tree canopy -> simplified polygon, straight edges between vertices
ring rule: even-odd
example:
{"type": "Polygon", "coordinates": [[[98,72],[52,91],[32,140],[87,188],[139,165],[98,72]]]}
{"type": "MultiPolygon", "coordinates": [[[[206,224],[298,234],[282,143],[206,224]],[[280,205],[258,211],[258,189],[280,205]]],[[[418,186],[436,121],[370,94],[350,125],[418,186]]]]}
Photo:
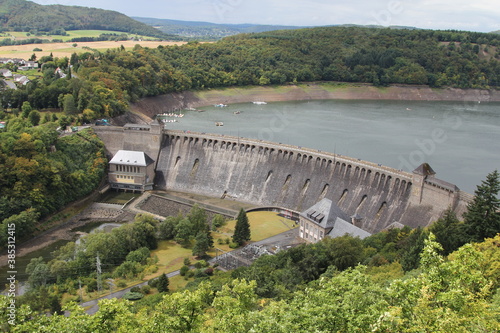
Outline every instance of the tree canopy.
{"type": "MultiPolygon", "coordinates": [[[[3,329],[8,327],[12,332],[34,332],[70,331],[87,332],[99,331],[160,332],[317,332],[416,332],[494,332],[500,329],[499,313],[500,307],[498,292],[498,270],[487,269],[498,265],[500,236],[477,245],[467,244],[447,257],[439,255],[440,246],[431,234],[426,240],[421,256],[421,271],[388,281],[378,282],[368,271],[367,266],[357,265],[340,272],[327,272],[318,279],[305,285],[305,288],[295,291],[285,300],[260,298],[256,293],[257,282],[242,278],[229,280],[221,286],[208,281],[201,282],[194,290],[188,289],[165,295],[153,305],[137,310],[129,300],[100,300],[98,313],[88,316],[81,307],[71,302],[66,308],[72,314],[36,315],[24,304],[17,309],[15,325],[9,326],[8,320],[2,320],[3,329]]],[[[1,317],[7,318],[9,297],[0,296],[1,317]]]]}
{"type": "Polygon", "coordinates": [[[473,200],[468,206],[467,212],[464,215],[464,221],[466,230],[469,237],[468,241],[483,241],[484,239],[493,237],[500,232],[500,200],[499,196],[500,192],[500,176],[497,170],[487,175],[486,180],[482,181],[482,184],[477,186],[473,200]]]}

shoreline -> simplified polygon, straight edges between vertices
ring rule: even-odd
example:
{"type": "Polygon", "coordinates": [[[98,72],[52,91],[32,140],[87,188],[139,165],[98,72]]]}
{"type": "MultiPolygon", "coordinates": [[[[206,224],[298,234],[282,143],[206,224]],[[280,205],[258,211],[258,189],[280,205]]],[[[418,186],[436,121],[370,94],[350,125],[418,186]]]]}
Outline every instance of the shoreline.
{"type": "MultiPolygon", "coordinates": [[[[159,113],[187,108],[195,108],[222,103],[226,104],[243,103],[256,101],[275,102],[283,102],[288,101],[337,99],[342,100],[393,100],[416,101],[450,101],[473,102],[500,102],[500,90],[495,90],[444,88],[431,88],[427,86],[393,85],[386,87],[376,87],[370,84],[356,83],[326,82],[313,82],[293,85],[234,87],[196,91],[188,91],[144,98],[137,102],[130,105],[130,113],[137,115],[143,115],[152,118],[159,113]]],[[[127,117],[118,117],[118,122],[131,119],[122,119],[127,117]]]]}

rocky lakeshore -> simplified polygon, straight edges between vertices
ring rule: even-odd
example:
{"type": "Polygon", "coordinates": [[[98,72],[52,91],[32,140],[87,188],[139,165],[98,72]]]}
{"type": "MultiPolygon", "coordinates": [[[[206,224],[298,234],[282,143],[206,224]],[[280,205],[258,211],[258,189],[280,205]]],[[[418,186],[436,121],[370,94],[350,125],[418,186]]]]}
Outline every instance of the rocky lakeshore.
{"type": "Polygon", "coordinates": [[[208,105],[212,105],[220,103],[229,104],[259,101],[273,102],[280,101],[317,100],[326,99],[355,100],[397,100],[420,101],[452,101],[475,102],[500,102],[500,91],[494,90],[443,88],[432,88],[425,86],[394,85],[387,87],[377,87],[367,84],[323,83],[303,83],[303,84],[279,86],[267,86],[237,87],[199,91],[189,91],[145,98],[130,106],[131,114],[116,119],[117,124],[129,122],[145,122],[159,113],[187,108],[198,108],[208,105]]]}

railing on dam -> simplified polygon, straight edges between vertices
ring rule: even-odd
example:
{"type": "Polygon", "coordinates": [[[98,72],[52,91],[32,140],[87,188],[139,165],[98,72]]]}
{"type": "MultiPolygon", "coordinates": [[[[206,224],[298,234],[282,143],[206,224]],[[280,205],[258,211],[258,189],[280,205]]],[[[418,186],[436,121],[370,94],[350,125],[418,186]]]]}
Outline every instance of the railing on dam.
{"type": "Polygon", "coordinates": [[[412,182],[412,175],[411,173],[374,163],[342,155],[303,147],[271,142],[262,140],[245,138],[219,134],[211,134],[178,130],[164,130],[164,134],[168,136],[179,137],[187,137],[211,140],[214,142],[220,142],[224,141],[238,144],[240,146],[246,146],[264,147],[272,149],[276,152],[282,151],[282,152],[287,154],[291,152],[313,157],[336,161],[347,165],[356,166],[378,172],[405,180],[408,182],[412,182]]]}

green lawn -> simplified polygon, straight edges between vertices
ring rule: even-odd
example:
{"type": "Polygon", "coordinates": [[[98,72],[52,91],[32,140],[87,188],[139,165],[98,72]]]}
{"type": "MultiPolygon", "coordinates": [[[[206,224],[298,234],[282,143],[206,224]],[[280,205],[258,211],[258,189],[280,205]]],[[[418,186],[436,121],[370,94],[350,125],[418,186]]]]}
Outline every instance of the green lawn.
{"type": "MultiPolygon", "coordinates": [[[[251,235],[251,242],[259,241],[273,236],[294,228],[294,222],[285,218],[280,217],[276,212],[262,211],[260,212],[251,212],[247,214],[249,220],[251,235]]],[[[214,246],[225,251],[232,251],[227,244],[218,244],[218,239],[222,239],[231,238],[234,232],[234,228],[237,220],[232,220],[222,227],[216,232],[212,233],[214,238],[214,246]]],[[[217,255],[214,250],[208,253],[212,256],[217,255]]]]}
{"type": "MultiPolygon", "coordinates": [[[[159,261],[157,265],[160,269],[155,273],[145,277],[146,281],[154,277],[158,276],[163,273],[167,273],[172,272],[178,270],[183,266],[183,262],[184,258],[188,257],[192,258],[192,249],[182,247],[174,241],[160,241],[157,249],[152,251],[151,254],[152,257],[157,256],[159,261]]],[[[193,262],[196,260],[192,259],[191,261],[193,262]]]]}

